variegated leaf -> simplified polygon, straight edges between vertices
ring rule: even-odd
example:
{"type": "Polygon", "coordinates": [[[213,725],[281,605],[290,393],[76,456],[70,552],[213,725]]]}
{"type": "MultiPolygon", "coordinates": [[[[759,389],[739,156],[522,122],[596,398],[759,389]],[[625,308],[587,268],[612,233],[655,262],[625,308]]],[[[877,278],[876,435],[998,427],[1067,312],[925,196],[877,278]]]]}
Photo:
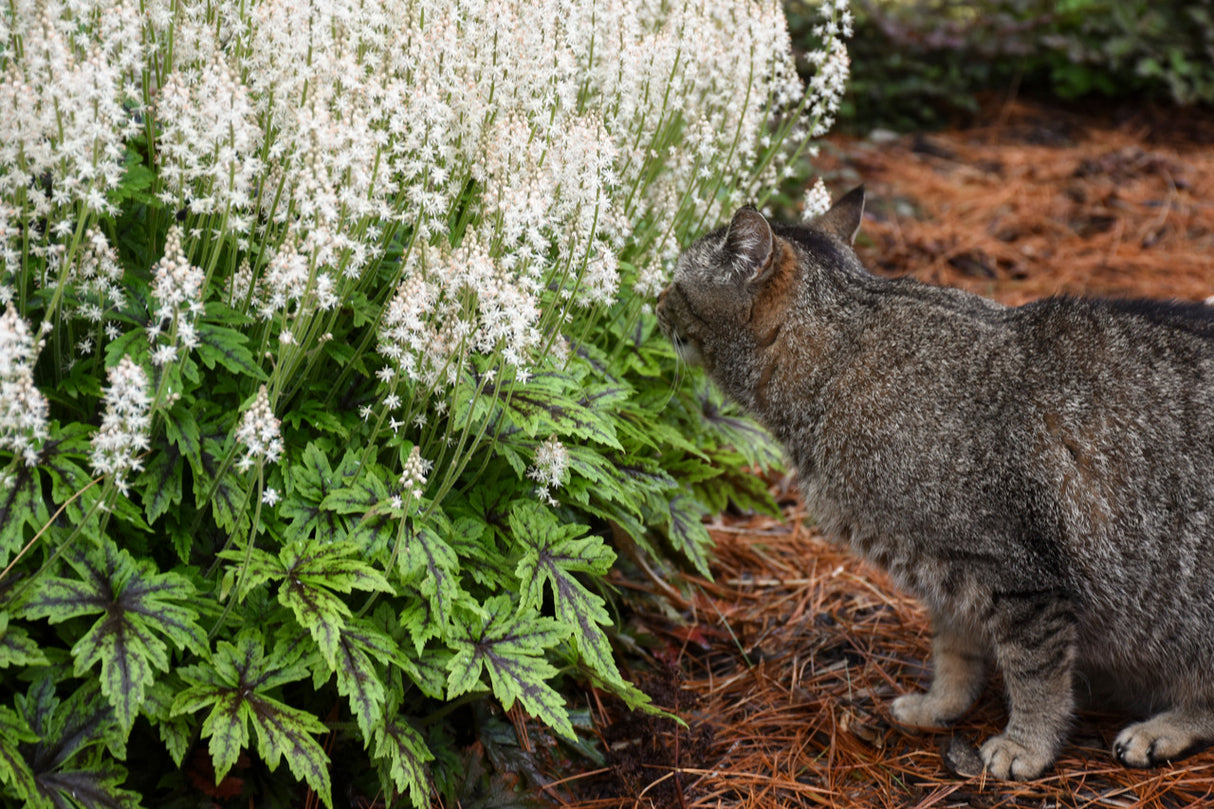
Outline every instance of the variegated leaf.
{"type": "Polygon", "coordinates": [[[22,606],[23,613],[31,618],[46,617],[54,624],[79,616],[101,613],[101,617],[77,640],[72,649],[77,677],[99,663],[101,690],[113,707],[122,727],[129,731],[156,670],[168,671],[169,661],[166,639],[176,647],[201,653],[206,647],[205,635],[197,623],[198,613],[187,606],[195,597],[195,589],[188,579],[177,573],[158,573],[149,559],[136,559],[107,539],[88,551],[74,554],[68,561],[79,578],[47,577],[22,606]]]}

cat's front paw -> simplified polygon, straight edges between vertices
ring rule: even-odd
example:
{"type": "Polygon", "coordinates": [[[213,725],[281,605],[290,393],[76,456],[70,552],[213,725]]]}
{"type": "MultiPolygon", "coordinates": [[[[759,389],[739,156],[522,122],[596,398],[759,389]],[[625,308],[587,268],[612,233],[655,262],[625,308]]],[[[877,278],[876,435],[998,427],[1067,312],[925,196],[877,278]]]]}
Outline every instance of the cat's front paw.
{"type": "Polygon", "coordinates": [[[1119,735],[1113,744],[1113,753],[1118,762],[1126,766],[1141,768],[1153,767],[1179,757],[1197,744],[1200,740],[1185,728],[1170,721],[1167,714],[1127,726],[1119,735]]]}
{"type": "Polygon", "coordinates": [[[982,747],[980,753],[984,765],[992,777],[1002,780],[1029,780],[1035,778],[1051,763],[1053,756],[1049,750],[1031,747],[1016,741],[1003,734],[990,739],[982,747]]]}
{"type": "Polygon", "coordinates": [[[896,722],[902,725],[915,728],[938,729],[947,726],[956,716],[945,716],[940,700],[927,693],[921,692],[908,694],[896,698],[891,704],[891,713],[896,722]]]}

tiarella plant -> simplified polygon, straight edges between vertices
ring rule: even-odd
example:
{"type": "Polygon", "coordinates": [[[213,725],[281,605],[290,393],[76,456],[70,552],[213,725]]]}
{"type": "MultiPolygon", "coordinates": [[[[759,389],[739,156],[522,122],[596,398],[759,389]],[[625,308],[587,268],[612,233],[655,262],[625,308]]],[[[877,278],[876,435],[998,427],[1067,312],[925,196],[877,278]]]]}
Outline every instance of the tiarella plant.
{"type": "Polygon", "coordinates": [[[696,383],[678,384],[675,359],[648,311],[680,245],[744,201],[763,201],[810,139],[829,127],[848,67],[841,39],[851,22],[843,0],[823,3],[817,78],[806,89],[795,76],[781,7],[766,0],[716,0],[702,4],[602,1],[123,0],[16,0],[0,10],[0,684],[0,789],[8,801],[34,806],[131,806],[171,791],[144,763],[203,759],[210,784],[221,784],[245,756],[290,772],[332,806],[329,745],[337,736],[361,751],[384,791],[423,807],[451,783],[444,717],[488,695],[572,740],[577,732],[560,687],[573,680],[646,704],[615,663],[603,578],[615,559],[610,537],[628,535],[644,553],[706,567],[705,516],[727,506],[771,508],[764,486],[744,470],[776,462],[768,439],[696,383]]]}

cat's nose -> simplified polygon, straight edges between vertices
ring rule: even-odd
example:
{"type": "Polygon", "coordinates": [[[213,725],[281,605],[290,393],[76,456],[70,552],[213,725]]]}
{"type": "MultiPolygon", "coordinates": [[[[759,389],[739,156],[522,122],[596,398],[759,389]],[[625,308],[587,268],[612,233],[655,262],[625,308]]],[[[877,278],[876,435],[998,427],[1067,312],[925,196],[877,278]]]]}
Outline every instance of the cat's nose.
{"type": "Polygon", "coordinates": [[[662,307],[665,299],[670,288],[671,287],[667,286],[659,294],[657,298],[657,307],[662,307]]]}

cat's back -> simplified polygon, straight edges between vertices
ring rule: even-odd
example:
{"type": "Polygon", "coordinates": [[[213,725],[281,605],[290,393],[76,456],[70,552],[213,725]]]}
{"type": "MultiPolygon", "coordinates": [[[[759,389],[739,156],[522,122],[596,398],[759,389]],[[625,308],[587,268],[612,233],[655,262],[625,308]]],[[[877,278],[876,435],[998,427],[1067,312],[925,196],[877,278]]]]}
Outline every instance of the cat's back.
{"type": "Polygon", "coordinates": [[[1195,370],[1210,370],[1200,366],[1214,358],[1214,307],[1205,304],[1147,299],[1089,298],[1066,296],[1056,296],[1032,302],[1016,308],[1018,327],[1031,345],[1047,350],[1051,347],[1067,349],[1070,354],[1110,352],[1099,356],[1116,364],[1137,362],[1195,364],[1195,370]]]}
{"type": "Polygon", "coordinates": [[[1214,308],[1201,304],[1148,300],[1054,297],[1018,307],[1014,320],[1017,343],[1024,358],[1024,391],[1045,419],[1075,426],[1095,441],[1166,441],[1174,451],[1214,458],[1214,308]]]}
{"type": "Polygon", "coordinates": [[[1202,515],[1165,514],[1167,503],[1214,500],[1214,308],[1192,304],[1055,297],[1012,308],[954,289],[876,280],[857,296],[851,341],[829,365],[830,382],[821,388],[820,420],[801,436],[799,459],[839,501],[855,499],[858,511],[875,503],[934,521],[973,501],[974,488],[1032,496],[1077,531],[1125,529],[1161,534],[1167,521],[1195,532],[1202,515]]]}
{"type": "MultiPolygon", "coordinates": [[[[1061,396],[1086,397],[1092,407],[1121,405],[1132,408],[1151,401],[1190,402],[1194,415],[1214,410],[1214,306],[1174,301],[1056,296],[1013,307],[956,288],[932,286],[907,279],[887,280],[870,276],[857,282],[853,362],[866,366],[883,365],[904,382],[919,380],[942,395],[1000,392],[999,399],[1045,405],[1061,396]]],[[[1214,431],[1214,417],[1209,424],[1191,425],[1207,432],[1214,431]]]]}

